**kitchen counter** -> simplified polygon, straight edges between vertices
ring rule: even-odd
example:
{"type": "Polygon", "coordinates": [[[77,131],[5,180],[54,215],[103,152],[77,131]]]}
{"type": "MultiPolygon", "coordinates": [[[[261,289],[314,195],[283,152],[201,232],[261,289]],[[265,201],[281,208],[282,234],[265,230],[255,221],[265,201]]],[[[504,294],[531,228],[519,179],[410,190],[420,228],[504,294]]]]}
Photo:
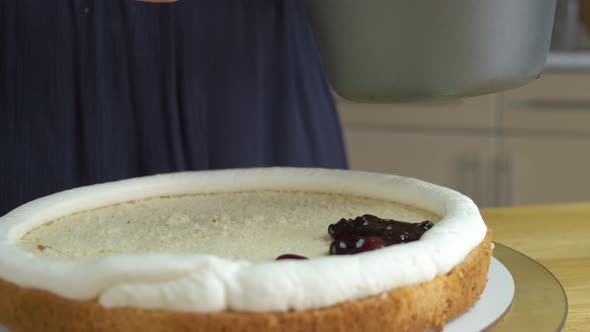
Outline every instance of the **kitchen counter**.
{"type": "Polygon", "coordinates": [[[482,214],[487,224],[494,231],[494,241],[512,248],[534,259],[545,266],[559,279],[567,294],[569,307],[567,319],[563,331],[590,331],[590,203],[586,204],[558,205],[533,207],[499,208],[482,210],[482,214]]]}

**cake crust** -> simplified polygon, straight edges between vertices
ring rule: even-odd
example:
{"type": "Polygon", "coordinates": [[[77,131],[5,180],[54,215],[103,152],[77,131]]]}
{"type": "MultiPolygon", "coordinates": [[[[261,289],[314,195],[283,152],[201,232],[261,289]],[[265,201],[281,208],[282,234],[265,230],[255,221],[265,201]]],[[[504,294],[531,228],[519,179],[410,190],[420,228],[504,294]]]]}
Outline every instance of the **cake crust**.
{"type": "Polygon", "coordinates": [[[13,332],[53,331],[77,331],[98,332],[137,331],[154,332],[167,331],[224,332],[235,331],[249,332],[260,331],[286,332],[305,331],[422,331],[429,328],[441,331],[445,322],[462,314],[477,302],[485,287],[492,251],[492,231],[488,230],[486,237],[465,259],[448,273],[437,277],[431,281],[394,289],[380,295],[346,302],[325,308],[301,311],[257,313],[229,312],[202,314],[128,308],[105,308],[95,301],[77,301],[65,299],[47,291],[22,288],[13,283],[0,280],[0,321],[13,332]]]}

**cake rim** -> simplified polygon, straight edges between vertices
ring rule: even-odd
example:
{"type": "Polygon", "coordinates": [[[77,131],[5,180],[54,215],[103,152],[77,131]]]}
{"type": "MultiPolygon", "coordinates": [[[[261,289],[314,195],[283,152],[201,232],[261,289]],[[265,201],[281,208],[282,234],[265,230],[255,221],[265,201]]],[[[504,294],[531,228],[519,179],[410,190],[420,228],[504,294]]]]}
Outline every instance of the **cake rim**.
{"type": "Polygon", "coordinates": [[[105,307],[131,307],[189,312],[256,311],[281,311],[315,309],[382,293],[392,289],[431,280],[448,272],[462,261],[485,237],[487,229],[478,209],[471,199],[455,191],[416,179],[387,174],[342,170],[278,167],[184,172],[155,175],[77,188],[44,197],[21,206],[0,218],[0,278],[24,287],[45,290],[66,298],[76,300],[96,299],[105,307]],[[252,263],[205,255],[151,254],[125,254],[108,256],[85,262],[47,260],[16,247],[16,242],[30,230],[43,224],[67,215],[119,203],[153,197],[218,192],[255,190],[259,189],[285,189],[354,195],[387,200],[409,205],[439,215],[443,218],[418,241],[356,255],[318,257],[308,261],[288,261],[252,263]],[[389,266],[382,266],[383,261],[396,261],[389,266]]]}

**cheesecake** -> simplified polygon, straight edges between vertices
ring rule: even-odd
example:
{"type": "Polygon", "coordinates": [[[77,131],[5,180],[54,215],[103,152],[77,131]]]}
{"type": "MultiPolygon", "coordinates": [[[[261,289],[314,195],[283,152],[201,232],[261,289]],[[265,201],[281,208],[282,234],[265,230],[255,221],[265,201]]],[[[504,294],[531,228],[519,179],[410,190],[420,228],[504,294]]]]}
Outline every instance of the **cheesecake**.
{"type": "Polygon", "coordinates": [[[26,204],[0,218],[0,322],[15,331],[309,331],[385,330],[416,331],[442,328],[447,321],[465,312],[477,301],[485,286],[492,248],[491,236],[474,202],[460,193],[415,179],[383,174],[323,169],[264,168],[164,174],[83,187],[51,195],[26,204]],[[399,224],[405,228],[396,234],[400,242],[379,233],[399,224]],[[333,230],[356,229],[370,231],[357,236],[346,233],[341,240],[333,230]],[[416,237],[406,230],[427,225],[416,237]]]}

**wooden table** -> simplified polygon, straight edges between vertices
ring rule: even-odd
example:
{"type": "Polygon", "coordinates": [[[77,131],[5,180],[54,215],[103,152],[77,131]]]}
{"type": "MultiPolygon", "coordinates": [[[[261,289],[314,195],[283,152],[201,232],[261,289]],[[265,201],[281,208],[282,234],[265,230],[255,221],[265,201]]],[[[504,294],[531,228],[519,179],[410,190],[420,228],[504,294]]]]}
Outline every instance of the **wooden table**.
{"type": "Polygon", "coordinates": [[[584,204],[560,205],[532,207],[500,208],[483,210],[482,214],[487,224],[494,232],[494,241],[505,245],[523,253],[541,263],[557,277],[565,289],[568,298],[569,308],[568,317],[563,331],[590,331],[590,203],[584,204]]]}

